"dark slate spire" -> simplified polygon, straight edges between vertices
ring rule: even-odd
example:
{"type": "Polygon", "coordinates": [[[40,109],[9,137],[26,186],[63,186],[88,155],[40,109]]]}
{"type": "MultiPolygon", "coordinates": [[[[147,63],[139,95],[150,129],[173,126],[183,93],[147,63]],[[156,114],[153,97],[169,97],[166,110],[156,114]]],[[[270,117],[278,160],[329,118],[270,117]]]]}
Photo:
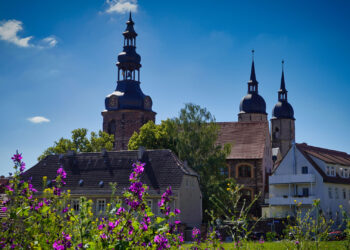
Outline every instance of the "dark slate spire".
{"type": "Polygon", "coordinates": [[[282,72],[281,81],[280,90],[278,92],[278,100],[281,101],[287,101],[287,93],[288,91],[286,90],[284,76],[284,60],[282,60],[282,72]]]}
{"type": "Polygon", "coordinates": [[[126,28],[123,33],[124,39],[124,43],[123,50],[118,56],[118,60],[117,64],[118,70],[118,79],[117,84],[116,91],[106,98],[105,102],[107,110],[128,109],[144,109],[151,110],[152,106],[152,101],[150,97],[145,95],[142,91],[140,87],[140,77],[141,59],[140,55],[136,51],[136,40],[137,34],[134,29],[134,22],[132,18],[131,12],[130,12],[128,21],[126,23],[126,28]]]}
{"type": "Polygon", "coordinates": [[[284,61],[282,61],[282,72],[280,88],[278,92],[278,101],[274,108],[272,112],[272,119],[295,119],[294,116],[294,111],[292,106],[288,103],[287,96],[287,91],[285,86],[284,71],[284,61]]]}
{"type": "Polygon", "coordinates": [[[258,82],[256,79],[254,60],[254,50],[252,50],[252,62],[250,79],[248,82],[248,94],[241,100],[240,107],[240,113],[257,113],[266,114],[266,104],[264,100],[258,93],[258,82]]]}
{"type": "Polygon", "coordinates": [[[255,69],[254,60],[254,50],[252,50],[252,63],[251,70],[250,79],[248,83],[248,93],[258,93],[258,83],[256,79],[255,69]]]}

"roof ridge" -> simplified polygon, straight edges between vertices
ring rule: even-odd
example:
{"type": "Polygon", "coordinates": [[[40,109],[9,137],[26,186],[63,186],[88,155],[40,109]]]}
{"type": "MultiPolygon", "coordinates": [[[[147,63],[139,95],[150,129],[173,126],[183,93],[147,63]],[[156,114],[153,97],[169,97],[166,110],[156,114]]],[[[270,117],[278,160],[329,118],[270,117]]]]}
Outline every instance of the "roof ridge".
{"type": "Polygon", "coordinates": [[[324,148],[313,146],[309,145],[305,143],[297,143],[297,145],[303,148],[310,149],[308,150],[315,151],[317,150],[325,153],[334,153],[339,155],[340,153],[340,155],[350,157],[350,155],[348,153],[341,151],[335,150],[324,148]]]}

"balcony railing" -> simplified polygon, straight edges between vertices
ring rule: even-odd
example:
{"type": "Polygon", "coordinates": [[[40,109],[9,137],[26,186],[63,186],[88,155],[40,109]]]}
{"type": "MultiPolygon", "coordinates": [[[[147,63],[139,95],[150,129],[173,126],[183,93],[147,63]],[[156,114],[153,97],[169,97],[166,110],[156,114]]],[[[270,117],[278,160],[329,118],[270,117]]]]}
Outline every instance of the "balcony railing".
{"type": "Polygon", "coordinates": [[[273,184],[271,185],[278,184],[284,184],[303,183],[314,183],[315,181],[315,175],[313,174],[297,174],[295,175],[273,175],[269,177],[269,184],[273,184]]]}
{"type": "Polygon", "coordinates": [[[266,202],[270,205],[295,205],[299,203],[300,203],[303,205],[310,205],[314,203],[312,202],[318,198],[315,196],[301,197],[297,197],[287,196],[285,197],[272,197],[268,199],[266,199],[266,202]]]}

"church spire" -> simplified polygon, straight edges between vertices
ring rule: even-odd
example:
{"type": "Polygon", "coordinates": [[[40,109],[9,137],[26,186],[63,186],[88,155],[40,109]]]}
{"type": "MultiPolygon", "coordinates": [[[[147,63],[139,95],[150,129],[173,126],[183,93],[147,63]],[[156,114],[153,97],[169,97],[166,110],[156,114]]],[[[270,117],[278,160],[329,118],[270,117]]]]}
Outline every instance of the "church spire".
{"type": "Polygon", "coordinates": [[[251,70],[250,79],[248,83],[248,93],[258,93],[258,83],[256,79],[255,69],[254,60],[254,50],[252,50],[252,63],[251,70]]]}
{"type": "Polygon", "coordinates": [[[280,90],[278,92],[278,100],[281,101],[287,101],[287,93],[288,91],[286,90],[284,76],[284,60],[282,60],[282,72],[281,81],[280,90]]]}

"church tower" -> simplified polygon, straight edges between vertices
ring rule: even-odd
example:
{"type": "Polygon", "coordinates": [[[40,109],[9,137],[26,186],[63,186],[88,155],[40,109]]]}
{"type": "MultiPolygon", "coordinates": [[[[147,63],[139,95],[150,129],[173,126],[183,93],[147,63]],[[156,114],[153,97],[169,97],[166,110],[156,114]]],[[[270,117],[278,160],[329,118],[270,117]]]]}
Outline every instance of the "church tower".
{"type": "Polygon", "coordinates": [[[272,148],[279,148],[281,153],[282,157],[287,153],[295,139],[295,124],[294,111],[292,106],[288,102],[287,95],[287,91],[285,86],[284,71],[284,61],[282,61],[282,73],[280,89],[278,92],[278,101],[274,108],[273,107],[271,123],[272,148]]]}
{"type": "Polygon", "coordinates": [[[155,121],[156,112],[152,111],[152,101],[151,97],[144,94],[140,87],[140,77],[141,59],[140,55],[136,53],[136,40],[137,34],[134,29],[134,24],[130,11],[129,19],[126,23],[127,25],[126,29],[123,33],[124,39],[124,44],[123,51],[118,56],[118,60],[117,64],[118,70],[118,78],[116,90],[105,98],[105,109],[102,113],[103,119],[103,131],[115,136],[114,148],[117,150],[127,150],[128,143],[130,138],[135,131],[138,132],[141,126],[151,120],[155,121]]]}
{"type": "Polygon", "coordinates": [[[267,121],[266,104],[264,100],[258,93],[258,82],[256,79],[254,61],[254,49],[252,52],[253,57],[252,62],[250,79],[248,83],[248,92],[246,96],[241,100],[240,105],[240,111],[238,115],[238,122],[246,122],[267,121]]]}

